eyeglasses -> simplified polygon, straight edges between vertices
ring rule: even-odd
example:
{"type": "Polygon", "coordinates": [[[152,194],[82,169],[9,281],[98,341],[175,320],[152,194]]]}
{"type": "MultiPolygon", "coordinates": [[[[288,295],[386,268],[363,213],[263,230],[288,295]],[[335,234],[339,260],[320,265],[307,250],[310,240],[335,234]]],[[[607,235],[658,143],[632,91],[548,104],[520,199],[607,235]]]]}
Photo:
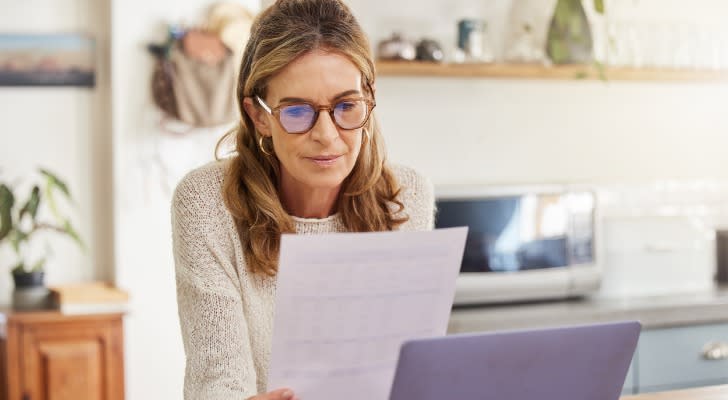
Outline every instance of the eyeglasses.
{"type": "Polygon", "coordinates": [[[319,117],[319,113],[323,110],[327,110],[332,120],[337,127],[344,130],[351,130],[363,127],[367,122],[373,109],[376,105],[374,102],[364,98],[354,99],[344,99],[332,105],[323,105],[319,106],[307,102],[287,103],[272,108],[265,103],[259,96],[255,96],[257,101],[265,111],[277,118],[280,124],[285,131],[290,134],[302,134],[307,132],[312,129],[319,117]]]}

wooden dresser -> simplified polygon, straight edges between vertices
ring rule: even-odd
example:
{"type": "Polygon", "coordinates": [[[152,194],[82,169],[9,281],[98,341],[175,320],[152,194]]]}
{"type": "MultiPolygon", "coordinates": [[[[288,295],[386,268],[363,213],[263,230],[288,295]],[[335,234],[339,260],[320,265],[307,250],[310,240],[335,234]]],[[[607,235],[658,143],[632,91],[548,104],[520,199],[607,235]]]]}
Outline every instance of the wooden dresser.
{"type": "Polygon", "coordinates": [[[78,315],[71,316],[52,311],[28,312],[17,312],[0,309],[0,400],[124,400],[123,331],[122,314],[78,315]]]}

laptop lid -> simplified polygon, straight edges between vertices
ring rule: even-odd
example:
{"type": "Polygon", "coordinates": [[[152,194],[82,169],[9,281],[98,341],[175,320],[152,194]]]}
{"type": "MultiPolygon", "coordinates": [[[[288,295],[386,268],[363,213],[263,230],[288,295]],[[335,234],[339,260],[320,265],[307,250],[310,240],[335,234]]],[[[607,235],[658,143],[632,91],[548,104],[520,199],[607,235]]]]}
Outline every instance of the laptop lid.
{"type": "Polygon", "coordinates": [[[639,336],[641,325],[635,321],[609,323],[544,329],[495,332],[476,334],[465,334],[408,341],[402,346],[389,400],[493,399],[505,400],[618,400],[639,336]]]}

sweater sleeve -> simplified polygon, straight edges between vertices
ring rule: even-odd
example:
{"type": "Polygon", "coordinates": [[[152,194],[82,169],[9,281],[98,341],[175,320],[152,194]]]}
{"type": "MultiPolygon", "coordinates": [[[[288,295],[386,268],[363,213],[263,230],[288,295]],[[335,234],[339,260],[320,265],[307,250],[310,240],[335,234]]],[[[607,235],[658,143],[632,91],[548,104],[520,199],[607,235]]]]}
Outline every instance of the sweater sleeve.
{"type": "Polygon", "coordinates": [[[401,187],[400,198],[405,207],[404,212],[409,216],[409,220],[399,228],[402,230],[415,231],[433,230],[434,226],[435,205],[433,184],[428,178],[411,168],[400,165],[392,165],[392,169],[396,176],[401,187]]]}
{"type": "Polygon", "coordinates": [[[233,260],[232,250],[226,247],[225,239],[220,237],[222,219],[213,199],[209,199],[209,188],[201,185],[188,175],[177,188],[172,203],[172,227],[177,293],[178,311],[186,359],[184,386],[184,399],[189,400],[242,400],[254,395],[256,391],[256,376],[241,295],[233,260]]]}

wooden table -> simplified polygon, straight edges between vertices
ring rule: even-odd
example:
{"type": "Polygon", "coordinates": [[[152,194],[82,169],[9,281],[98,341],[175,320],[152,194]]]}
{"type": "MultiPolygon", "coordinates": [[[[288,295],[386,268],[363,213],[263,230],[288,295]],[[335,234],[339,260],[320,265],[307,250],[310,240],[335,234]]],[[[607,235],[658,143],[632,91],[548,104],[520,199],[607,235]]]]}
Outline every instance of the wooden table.
{"type": "Polygon", "coordinates": [[[621,397],[620,400],[728,400],[728,385],[720,385],[718,386],[710,386],[691,389],[679,390],[626,396],[621,397]]]}

